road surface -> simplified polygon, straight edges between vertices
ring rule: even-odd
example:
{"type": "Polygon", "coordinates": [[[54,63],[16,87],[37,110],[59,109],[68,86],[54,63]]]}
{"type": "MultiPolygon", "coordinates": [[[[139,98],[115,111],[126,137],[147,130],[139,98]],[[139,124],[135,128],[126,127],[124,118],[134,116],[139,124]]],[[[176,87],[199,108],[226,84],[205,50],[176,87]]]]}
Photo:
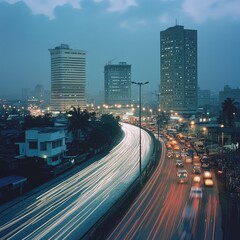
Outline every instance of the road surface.
{"type": "MultiPolygon", "coordinates": [[[[96,222],[117,200],[126,190],[129,186],[139,175],[139,128],[128,124],[122,124],[122,128],[125,134],[124,139],[106,156],[63,181],[61,180],[57,183],[39,191],[32,195],[28,195],[20,201],[16,200],[9,205],[1,206],[0,211],[0,239],[55,239],[80,239],[96,222]]],[[[142,131],[142,166],[146,166],[148,160],[153,150],[151,142],[151,137],[144,131],[142,131]]]]}
{"type": "MultiPolygon", "coordinates": [[[[177,169],[175,165],[175,160],[166,158],[166,150],[164,146],[162,153],[160,163],[152,176],[123,218],[113,231],[109,234],[108,239],[134,239],[138,240],[169,239],[202,239],[222,239],[221,222],[221,210],[218,195],[218,190],[216,185],[212,187],[207,187],[203,186],[203,181],[202,176],[200,185],[203,190],[203,197],[199,199],[189,197],[190,189],[194,184],[192,180],[194,174],[191,173],[192,168],[192,164],[185,163],[184,166],[189,172],[189,179],[188,183],[177,183],[176,178],[177,169]]],[[[216,184],[215,177],[213,174],[213,179],[216,184]]]]}

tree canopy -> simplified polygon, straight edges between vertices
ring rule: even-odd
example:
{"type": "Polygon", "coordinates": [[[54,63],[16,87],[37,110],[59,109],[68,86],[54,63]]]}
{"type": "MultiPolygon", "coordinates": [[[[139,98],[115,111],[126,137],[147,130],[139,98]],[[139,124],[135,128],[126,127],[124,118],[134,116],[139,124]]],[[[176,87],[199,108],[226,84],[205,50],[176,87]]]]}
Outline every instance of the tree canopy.
{"type": "Polygon", "coordinates": [[[237,111],[237,106],[236,108],[237,101],[236,103],[235,99],[230,98],[226,98],[222,104],[222,111],[221,111],[219,119],[219,123],[225,124],[223,125],[225,126],[232,127],[234,124],[234,115],[235,115],[237,111]]]}

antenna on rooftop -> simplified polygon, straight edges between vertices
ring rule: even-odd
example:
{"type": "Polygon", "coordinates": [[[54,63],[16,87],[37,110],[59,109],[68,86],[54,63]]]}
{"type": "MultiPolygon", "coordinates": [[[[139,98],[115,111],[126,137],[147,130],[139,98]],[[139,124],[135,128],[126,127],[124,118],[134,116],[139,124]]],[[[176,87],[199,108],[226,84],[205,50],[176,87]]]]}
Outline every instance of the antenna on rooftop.
{"type": "Polygon", "coordinates": [[[107,65],[111,65],[113,61],[117,59],[119,57],[116,57],[108,61],[107,65]]]}
{"type": "Polygon", "coordinates": [[[176,26],[178,26],[178,19],[176,17],[175,22],[176,26]]]}

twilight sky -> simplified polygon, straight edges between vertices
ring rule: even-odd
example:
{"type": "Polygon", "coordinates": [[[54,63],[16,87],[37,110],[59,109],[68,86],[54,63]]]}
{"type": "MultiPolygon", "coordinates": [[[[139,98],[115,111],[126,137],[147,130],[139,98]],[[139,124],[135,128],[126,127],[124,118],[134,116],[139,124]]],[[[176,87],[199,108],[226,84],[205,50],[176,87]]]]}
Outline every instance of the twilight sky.
{"type": "Polygon", "coordinates": [[[176,18],[179,25],[183,25],[187,29],[196,29],[198,33],[198,83],[200,88],[216,91],[222,90],[225,84],[233,88],[240,88],[240,0],[21,0],[0,0],[0,97],[21,97],[21,88],[27,88],[31,90],[38,84],[42,84],[45,89],[50,89],[50,55],[48,49],[58,46],[62,43],[68,44],[72,49],[87,50],[87,93],[93,95],[103,90],[104,82],[103,70],[105,64],[113,59],[113,63],[126,62],[132,65],[132,81],[149,81],[150,83],[144,87],[145,91],[157,91],[160,80],[160,32],[176,24],[176,18]]]}

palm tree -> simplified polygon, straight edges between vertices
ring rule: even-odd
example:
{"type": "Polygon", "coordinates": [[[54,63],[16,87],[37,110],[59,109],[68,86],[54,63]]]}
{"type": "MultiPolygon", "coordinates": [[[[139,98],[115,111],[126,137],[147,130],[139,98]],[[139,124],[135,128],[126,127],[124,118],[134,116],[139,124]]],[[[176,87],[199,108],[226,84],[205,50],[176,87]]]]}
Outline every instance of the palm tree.
{"type": "Polygon", "coordinates": [[[84,137],[84,139],[85,141],[88,135],[89,123],[89,121],[91,116],[88,112],[87,110],[80,111],[82,110],[78,107],[79,108],[74,107],[70,107],[72,108],[66,113],[69,115],[69,120],[68,131],[73,133],[73,148],[76,148],[75,151],[79,151],[80,149],[80,137],[81,133],[84,137]]]}
{"type": "Polygon", "coordinates": [[[238,103],[234,100],[236,99],[226,98],[222,104],[222,115],[221,115],[224,125],[231,127],[233,126],[234,120],[234,114],[236,113],[237,109],[236,104],[238,103]]]}

